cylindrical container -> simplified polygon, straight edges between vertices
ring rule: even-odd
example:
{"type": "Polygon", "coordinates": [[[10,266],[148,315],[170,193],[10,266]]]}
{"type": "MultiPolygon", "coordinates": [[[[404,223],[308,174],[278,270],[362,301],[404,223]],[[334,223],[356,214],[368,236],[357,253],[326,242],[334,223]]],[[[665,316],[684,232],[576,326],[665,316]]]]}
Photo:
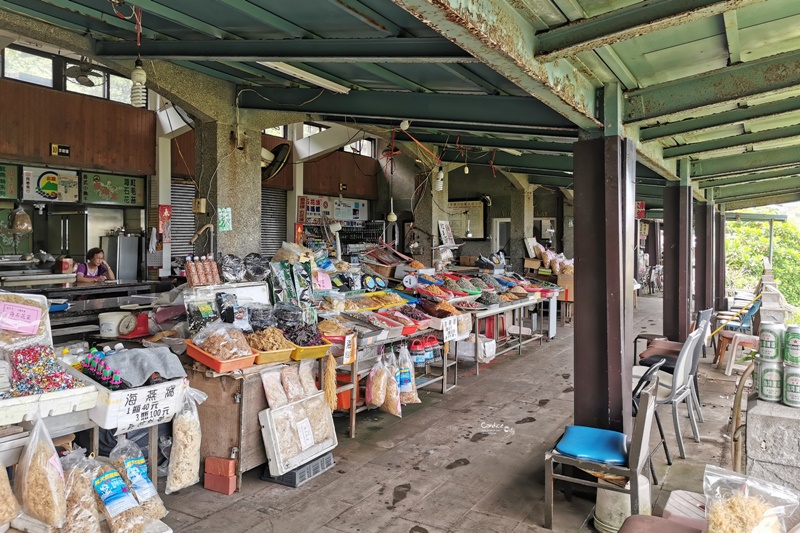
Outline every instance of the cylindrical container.
{"type": "Polygon", "coordinates": [[[410,355],[415,367],[424,368],[426,363],[426,351],[425,346],[421,340],[415,339],[412,343],[410,349],[409,348],[410,355]]]}
{"type": "Polygon", "coordinates": [[[786,363],[784,367],[783,386],[783,403],[791,407],[800,407],[800,365],[786,363]]]}
{"type": "Polygon", "coordinates": [[[758,371],[758,377],[759,381],[758,390],[758,395],[759,399],[767,401],[780,401],[782,397],[783,383],[783,365],[780,361],[770,360],[766,360],[762,358],[756,358],[756,367],[758,371]]]}
{"type": "Polygon", "coordinates": [[[790,325],[786,328],[786,332],[784,340],[784,353],[783,357],[786,362],[792,364],[800,364],[800,325],[790,325]]]}
{"type": "Polygon", "coordinates": [[[119,336],[119,324],[125,317],[130,316],[130,312],[111,312],[107,313],[102,313],[98,314],[100,330],[100,337],[107,338],[114,338],[119,336]]]}
{"type": "Polygon", "coordinates": [[[782,348],[785,332],[784,325],[770,322],[764,322],[760,324],[759,333],[759,352],[762,359],[780,361],[782,357],[782,348]]]}
{"type": "MultiPolygon", "coordinates": [[[[627,517],[631,515],[630,495],[602,488],[604,486],[613,486],[608,482],[601,480],[597,491],[596,504],[593,517],[595,529],[602,533],[614,533],[618,531],[627,517]]],[[[639,514],[646,515],[652,514],[651,493],[651,488],[649,480],[646,476],[639,475],[639,514]]],[[[630,488],[628,483],[625,488],[630,488]]]]}

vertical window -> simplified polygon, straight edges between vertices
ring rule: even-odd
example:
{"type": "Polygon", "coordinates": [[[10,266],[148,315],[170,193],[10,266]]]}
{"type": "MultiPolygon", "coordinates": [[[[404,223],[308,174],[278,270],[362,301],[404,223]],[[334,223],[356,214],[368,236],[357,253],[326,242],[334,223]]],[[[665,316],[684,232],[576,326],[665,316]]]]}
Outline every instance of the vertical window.
{"type": "Polygon", "coordinates": [[[311,123],[303,123],[303,138],[307,137],[328,129],[327,127],[311,123]]]}
{"type": "Polygon", "coordinates": [[[278,137],[285,138],[286,136],[286,126],[275,126],[275,127],[264,129],[262,133],[278,137]]]}
{"type": "Polygon", "coordinates": [[[131,92],[132,82],[130,79],[111,74],[109,78],[109,100],[127,104],[131,104],[131,92]]]}
{"type": "Polygon", "coordinates": [[[4,73],[5,77],[48,87],[53,87],[53,60],[50,58],[25,52],[12,48],[5,48],[5,54],[4,73]]]}
{"type": "Polygon", "coordinates": [[[374,140],[370,139],[364,139],[352,143],[343,147],[343,151],[349,152],[357,154],[368,157],[375,158],[375,144],[374,140]]]}

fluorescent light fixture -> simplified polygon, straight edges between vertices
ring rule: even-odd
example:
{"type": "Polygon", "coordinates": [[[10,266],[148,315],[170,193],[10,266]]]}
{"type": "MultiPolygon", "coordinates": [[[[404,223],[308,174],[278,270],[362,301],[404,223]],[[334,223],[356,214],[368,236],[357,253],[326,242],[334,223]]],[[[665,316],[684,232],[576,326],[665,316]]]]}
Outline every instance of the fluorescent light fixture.
{"type": "Polygon", "coordinates": [[[282,62],[258,62],[259,64],[307,82],[330,91],[342,94],[349,94],[350,88],[326,79],[298,68],[282,62]]]}
{"type": "Polygon", "coordinates": [[[500,150],[512,155],[518,156],[522,156],[522,152],[518,150],[509,148],[499,148],[500,150]]]}

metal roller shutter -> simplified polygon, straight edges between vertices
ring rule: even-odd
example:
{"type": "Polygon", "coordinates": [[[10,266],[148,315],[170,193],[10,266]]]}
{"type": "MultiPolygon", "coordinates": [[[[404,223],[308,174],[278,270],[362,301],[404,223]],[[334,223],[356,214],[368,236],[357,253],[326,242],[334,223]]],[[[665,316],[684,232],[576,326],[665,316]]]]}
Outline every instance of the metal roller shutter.
{"type": "Polygon", "coordinates": [[[194,253],[194,246],[189,243],[196,230],[195,225],[195,217],[192,211],[192,200],[195,198],[196,190],[194,183],[188,182],[179,182],[173,181],[171,185],[171,202],[173,207],[172,216],[172,244],[171,249],[173,257],[179,256],[183,257],[194,253]]]}
{"type": "Polygon", "coordinates": [[[287,191],[279,189],[263,188],[262,193],[261,236],[261,254],[270,259],[279,249],[286,238],[287,212],[287,191]]]}

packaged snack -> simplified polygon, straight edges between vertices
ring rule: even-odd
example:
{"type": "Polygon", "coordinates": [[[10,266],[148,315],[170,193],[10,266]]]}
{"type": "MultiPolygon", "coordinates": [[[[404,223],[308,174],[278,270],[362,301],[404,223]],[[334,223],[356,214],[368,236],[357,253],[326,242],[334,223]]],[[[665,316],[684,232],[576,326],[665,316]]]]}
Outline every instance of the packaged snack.
{"type": "Polygon", "coordinates": [[[66,520],[66,501],[64,475],[59,459],[46,426],[41,419],[37,419],[16,469],[15,488],[25,514],[55,528],[60,528],[66,520]]]}
{"type": "Polygon", "coordinates": [[[299,367],[299,377],[304,390],[305,396],[310,396],[319,392],[316,385],[314,368],[317,364],[315,360],[305,360],[300,362],[299,367]]]}
{"type": "Polygon", "coordinates": [[[311,278],[310,263],[305,263],[297,262],[292,265],[292,269],[297,299],[300,304],[310,306],[313,302],[313,287],[311,278]]]}
{"type": "Polygon", "coordinates": [[[221,272],[221,277],[224,282],[238,282],[243,280],[245,273],[245,268],[242,261],[238,256],[231,254],[225,254],[222,258],[219,264],[219,269],[221,272]]]}
{"type": "Polygon", "coordinates": [[[85,449],[77,448],[60,459],[65,478],[66,490],[66,521],[58,533],[100,533],[101,510],[98,506],[98,500],[95,496],[93,481],[100,473],[100,465],[96,460],[85,457],[85,449]]]}
{"type": "Polygon", "coordinates": [[[220,321],[217,321],[207,325],[202,329],[198,333],[194,338],[195,344],[219,360],[225,360],[252,355],[252,350],[243,332],[231,324],[226,324],[220,321]]]}
{"type": "Polygon", "coordinates": [[[102,502],[102,508],[112,533],[143,533],[146,525],[146,518],[143,511],[131,493],[129,488],[119,473],[111,466],[107,464],[101,464],[98,476],[92,481],[96,493],[102,502]]]}
{"type": "Polygon", "coordinates": [[[204,392],[190,388],[185,393],[181,409],[175,416],[173,420],[173,436],[168,469],[168,473],[165,493],[169,494],[198,483],[200,479],[200,460],[201,430],[197,405],[204,402],[208,397],[204,392]]]}
{"type": "Polygon", "coordinates": [[[159,520],[167,516],[167,510],[155,487],[148,476],[147,462],[141,449],[133,441],[127,440],[124,436],[120,436],[114,449],[110,452],[109,457],[113,465],[120,474],[130,488],[133,494],[139,503],[146,517],[151,520],[159,520]]]}
{"type": "Polygon", "coordinates": [[[243,262],[245,271],[244,279],[248,281],[265,281],[267,274],[266,259],[257,253],[251,253],[246,255],[243,262]]]}
{"type": "Polygon", "coordinates": [[[267,399],[268,405],[271,409],[281,407],[289,403],[284,387],[281,380],[281,366],[275,366],[261,371],[261,377],[267,399]]]}
{"type": "Polygon", "coordinates": [[[367,379],[366,390],[366,402],[369,407],[379,407],[383,405],[386,397],[387,387],[388,371],[380,358],[377,363],[373,366],[367,379]]]}
{"type": "Polygon", "coordinates": [[[6,524],[21,514],[21,509],[17,500],[11,489],[6,467],[0,461],[0,524],[6,524]]]}
{"type": "Polygon", "coordinates": [[[292,364],[284,367],[281,371],[281,379],[287,398],[290,403],[300,400],[305,396],[305,392],[302,383],[301,383],[297,364],[292,364]]]}

